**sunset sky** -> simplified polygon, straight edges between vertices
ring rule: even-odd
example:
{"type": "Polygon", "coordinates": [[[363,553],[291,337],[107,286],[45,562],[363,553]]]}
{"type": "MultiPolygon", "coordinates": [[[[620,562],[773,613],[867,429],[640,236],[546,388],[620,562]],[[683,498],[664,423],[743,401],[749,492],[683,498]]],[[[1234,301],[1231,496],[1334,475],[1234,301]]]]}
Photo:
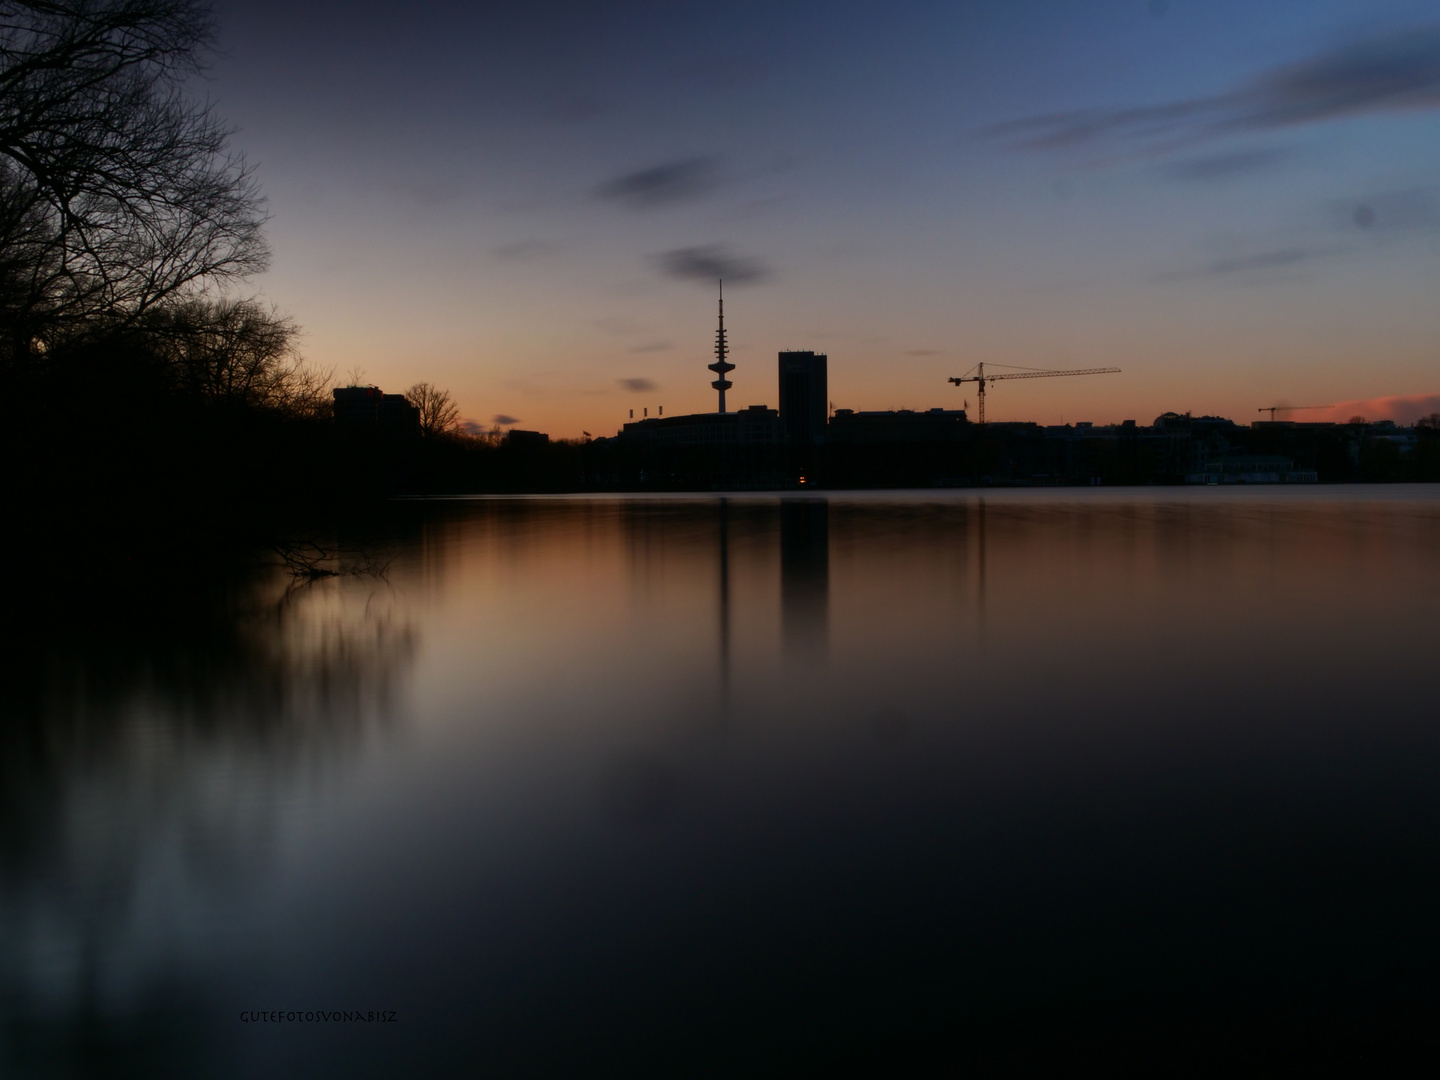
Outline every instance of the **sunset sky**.
{"type": "Polygon", "coordinates": [[[945,383],[980,362],[1038,367],[1121,366],[1122,375],[1002,383],[987,400],[990,420],[1146,422],[1168,408],[1253,420],[1259,406],[1324,404],[1407,420],[1440,409],[1440,11],[1432,0],[979,0],[975,2],[435,3],[419,6],[221,0],[221,56],[202,88],[229,121],[269,197],[274,267],[251,285],[304,326],[304,351],[314,362],[397,391],[422,378],[452,389],[465,416],[487,427],[499,416],[559,436],[613,434],[629,410],[709,411],[716,273],[725,272],[734,405],[776,404],[776,350],[810,348],[830,354],[830,394],[837,408],[957,407],[974,393],[945,383]]]}

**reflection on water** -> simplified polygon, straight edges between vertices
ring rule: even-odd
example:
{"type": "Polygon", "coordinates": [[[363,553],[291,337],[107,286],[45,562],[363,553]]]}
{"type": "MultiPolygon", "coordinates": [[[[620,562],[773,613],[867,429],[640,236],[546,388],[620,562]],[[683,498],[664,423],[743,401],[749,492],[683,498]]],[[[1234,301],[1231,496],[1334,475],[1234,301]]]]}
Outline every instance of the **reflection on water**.
{"type": "Polygon", "coordinates": [[[1331,1056],[1418,1037],[1433,999],[1434,902],[1440,899],[1440,741],[1433,718],[1433,615],[1440,592],[1440,499],[1427,488],[1288,492],[1036,492],[988,495],[475,500],[413,506],[386,577],[328,579],[297,590],[275,573],[169,595],[159,585],[85,625],[39,633],[15,655],[0,771],[0,1001],[6,1066],[19,1075],[416,1075],[746,1074],[865,1059],[881,1067],[1157,1052],[1220,1060],[1260,1047],[1290,1060],[1320,1045],[1331,1056]],[[397,1009],[395,1026],[241,1025],[242,1009],[397,1009]]]}
{"type": "Polygon", "coordinates": [[[273,798],[299,777],[341,767],[365,736],[391,720],[397,682],[414,649],[414,631],[383,579],[330,578],[303,585],[276,571],[180,589],[162,578],[123,599],[144,608],[100,611],[108,597],[97,591],[94,627],[65,625],[17,647],[29,670],[16,670],[18,705],[0,730],[4,828],[0,832],[0,975],[10,1048],[26,1069],[117,1075],[190,1075],[208,1055],[204,1040],[209,986],[189,960],[206,952],[273,865],[284,803],[273,798]]]}
{"type": "Polygon", "coordinates": [[[731,612],[729,566],[729,517],[730,513],[729,500],[723,497],[718,500],[718,575],[719,683],[722,708],[728,708],[730,684],[730,626],[731,612]]]}
{"type": "Polygon", "coordinates": [[[829,502],[822,498],[804,500],[788,499],[780,502],[781,530],[782,621],[787,657],[791,663],[816,662],[823,659],[827,649],[829,612],[829,502]]]}

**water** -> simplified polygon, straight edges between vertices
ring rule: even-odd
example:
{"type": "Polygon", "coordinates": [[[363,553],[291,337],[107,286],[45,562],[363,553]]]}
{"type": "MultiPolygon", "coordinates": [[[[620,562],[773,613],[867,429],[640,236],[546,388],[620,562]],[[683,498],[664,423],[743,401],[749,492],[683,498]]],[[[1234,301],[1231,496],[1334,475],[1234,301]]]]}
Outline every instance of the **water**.
{"type": "Polygon", "coordinates": [[[794,1075],[844,1062],[897,1072],[929,1064],[1019,1066],[1037,1058],[1185,1064],[1369,1053],[1423,1042],[1436,1002],[1440,757],[1434,672],[1440,577],[1440,491],[1421,487],[754,497],[489,499],[405,505],[385,536],[341,537],[348,563],[375,570],[301,585],[275,570],[203,586],[141,580],[118,610],[83,613],[23,645],[6,724],[0,810],[0,1062],[15,1076],[794,1075]],[[387,1013],[394,1022],[246,1020],[246,1014],[387,1013]]]}

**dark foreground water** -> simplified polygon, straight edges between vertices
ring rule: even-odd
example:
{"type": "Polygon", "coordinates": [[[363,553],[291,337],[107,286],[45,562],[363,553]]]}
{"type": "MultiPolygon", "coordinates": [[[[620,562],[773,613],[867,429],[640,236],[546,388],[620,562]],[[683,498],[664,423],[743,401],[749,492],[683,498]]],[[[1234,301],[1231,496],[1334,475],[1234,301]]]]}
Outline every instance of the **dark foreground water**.
{"type": "Polygon", "coordinates": [[[966,493],[902,496],[475,500],[403,506],[384,535],[340,536],[346,564],[389,569],[298,585],[278,570],[212,583],[153,577],[43,630],[16,630],[0,767],[0,1071],[9,1076],[795,1076],[843,1063],[891,1076],[1098,1059],[1166,1073],[1424,1050],[1440,999],[1440,633],[1440,492],[1431,487],[1298,490],[966,493]]]}

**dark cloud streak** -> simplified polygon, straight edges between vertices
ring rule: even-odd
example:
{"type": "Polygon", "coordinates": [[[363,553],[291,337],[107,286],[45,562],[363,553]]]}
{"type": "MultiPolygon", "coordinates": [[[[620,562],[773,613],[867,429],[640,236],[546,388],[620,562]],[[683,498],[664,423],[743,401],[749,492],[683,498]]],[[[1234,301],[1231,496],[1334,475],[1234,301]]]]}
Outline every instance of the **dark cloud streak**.
{"type": "Polygon", "coordinates": [[[1325,253],[1302,248],[1289,248],[1261,252],[1213,262],[1205,271],[1212,275],[1225,275],[1255,270],[1274,269],[1293,265],[1313,259],[1325,253]]]}
{"type": "Polygon", "coordinates": [[[1091,145],[1109,139],[1154,146],[1194,137],[1279,129],[1352,116],[1440,108],[1440,27],[1428,27],[1342,46],[1302,62],[1275,69],[1228,93],[1163,105],[1111,110],[1090,110],[1042,115],[993,126],[982,133],[987,137],[1022,149],[1041,150],[1091,145]]]}
{"type": "Polygon", "coordinates": [[[663,273],[673,278],[713,283],[721,279],[732,284],[750,284],[762,281],[770,276],[770,269],[759,259],[731,254],[723,245],[711,244],[676,249],[660,254],[657,259],[663,273]]]}
{"type": "Polygon", "coordinates": [[[657,389],[657,384],[651,379],[642,377],[618,378],[617,383],[625,390],[634,393],[650,392],[657,389]]]}
{"type": "Polygon", "coordinates": [[[1167,179],[1188,182],[1221,181],[1244,175],[1267,171],[1276,168],[1291,156],[1287,150],[1273,148],[1259,148],[1186,159],[1166,166],[1161,171],[1167,179]]]}
{"type": "Polygon", "coordinates": [[[1273,129],[1351,115],[1440,107],[1440,27],[1432,27],[1342,47],[1303,63],[1282,68],[1261,78],[1240,95],[1250,107],[1230,119],[1230,125],[1273,129]]]}
{"type": "Polygon", "coordinates": [[[1275,271],[1298,267],[1304,264],[1353,253],[1353,248],[1332,245],[1317,247],[1296,246],[1271,248],[1216,260],[1193,269],[1158,275],[1158,281],[1176,282],[1208,277],[1222,277],[1251,274],[1262,275],[1267,271],[1275,271]]]}
{"type": "Polygon", "coordinates": [[[719,182],[719,169],[716,159],[709,157],[698,157],[662,164],[623,175],[598,186],[595,192],[600,198],[623,203],[635,209],[650,209],[695,200],[708,194],[719,182]]]}

